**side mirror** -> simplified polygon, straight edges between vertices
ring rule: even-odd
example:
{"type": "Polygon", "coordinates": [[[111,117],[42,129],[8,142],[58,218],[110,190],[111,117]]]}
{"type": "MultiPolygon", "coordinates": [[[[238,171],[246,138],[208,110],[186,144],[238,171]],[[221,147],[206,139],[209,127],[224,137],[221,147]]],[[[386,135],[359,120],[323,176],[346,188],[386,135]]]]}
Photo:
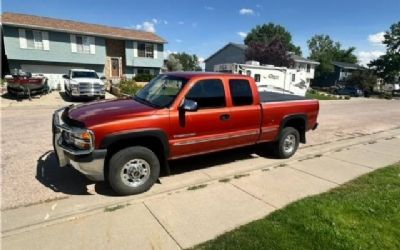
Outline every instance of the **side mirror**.
{"type": "Polygon", "coordinates": [[[184,100],[181,106],[180,105],[180,109],[184,111],[193,112],[198,110],[198,106],[197,102],[189,99],[184,99],[184,100]]]}
{"type": "Polygon", "coordinates": [[[106,77],[105,76],[101,76],[100,79],[100,80],[104,80],[102,81],[106,80],[106,77]]]}
{"type": "Polygon", "coordinates": [[[69,79],[69,77],[70,76],[66,75],[61,76],[65,79],[69,79]]]}

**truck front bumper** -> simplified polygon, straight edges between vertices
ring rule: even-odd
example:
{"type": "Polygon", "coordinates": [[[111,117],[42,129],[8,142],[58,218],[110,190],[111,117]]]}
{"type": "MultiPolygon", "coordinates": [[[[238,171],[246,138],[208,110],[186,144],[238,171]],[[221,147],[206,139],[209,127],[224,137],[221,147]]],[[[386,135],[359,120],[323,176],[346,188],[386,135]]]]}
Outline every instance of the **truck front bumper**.
{"type": "Polygon", "coordinates": [[[107,151],[106,149],[94,149],[89,152],[85,151],[76,151],[64,146],[62,142],[62,130],[72,130],[72,128],[63,123],[61,119],[61,115],[65,108],[55,111],[53,118],[53,145],[56,156],[60,167],[71,166],[83,174],[89,179],[95,181],[104,181],[104,168],[107,151]]]}

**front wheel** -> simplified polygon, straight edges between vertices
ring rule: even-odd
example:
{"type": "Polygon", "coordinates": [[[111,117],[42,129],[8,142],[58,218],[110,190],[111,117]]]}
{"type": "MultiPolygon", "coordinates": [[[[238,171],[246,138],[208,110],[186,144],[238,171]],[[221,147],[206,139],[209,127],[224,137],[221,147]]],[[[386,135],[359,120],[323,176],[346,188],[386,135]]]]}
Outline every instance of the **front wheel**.
{"type": "Polygon", "coordinates": [[[299,143],[300,136],[298,130],[292,127],[287,127],[282,130],[282,131],[278,141],[277,141],[275,145],[275,149],[277,157],[281,159],[285,159],[289,158],[294,155],[297,150],[299,143]]]}
{"type": "Polygon", "coordinates": [[[154,152],[147,148],[140,146],[136,146],[123,149],[114,154],[109,161],[109,181],[111,186],[116,193],[120,195],[127,195],[138,194],[146,191],[151,188],[158,178],[160,173],[160,164],[158,159],[154,152]]]}

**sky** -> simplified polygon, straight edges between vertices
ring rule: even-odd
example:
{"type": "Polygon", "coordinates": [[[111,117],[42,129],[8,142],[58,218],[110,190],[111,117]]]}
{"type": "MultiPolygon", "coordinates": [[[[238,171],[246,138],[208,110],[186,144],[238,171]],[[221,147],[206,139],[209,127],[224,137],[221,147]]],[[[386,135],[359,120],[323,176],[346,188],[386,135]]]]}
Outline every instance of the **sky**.
{"type": "Polygon", "coordinates": [[[282,25],[292,34],[293,42],[302,48],[303,56],[308,56],[307,40],[316,34],[327,34],[335,41],[339,41],[345,49],[351,46],[357,47],[356,53],[362,65],[384,53],[385,47],[381,44],[383,33],[388,30],[391,24],[400,21],[400,0],[336,0],[332,1],[314,0],[297,1],[293,0],[197,0],[98,0],[2,0],[2,12],[13,12],[52,17],[133,29],[139,29],[154,32],[168,41],[165,47],[166,53],[183,52],[194,54],[203,59],[211,55],[229,42],[243,43],[243,38],[254,26],[271,22],[282,25]]]}

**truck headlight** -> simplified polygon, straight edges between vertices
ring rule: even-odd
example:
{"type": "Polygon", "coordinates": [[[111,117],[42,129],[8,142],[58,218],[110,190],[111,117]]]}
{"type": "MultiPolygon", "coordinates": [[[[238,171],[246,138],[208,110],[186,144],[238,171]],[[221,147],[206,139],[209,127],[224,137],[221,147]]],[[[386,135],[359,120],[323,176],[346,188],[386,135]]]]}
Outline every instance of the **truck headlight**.
{"type": "Polygon", "coordinates": [[[90,130],[84,130],[75,132],[69,131],[63,131],[62,137],[64,142],[69,146],[72,146],[78,149],[85,150],[89,150],[93,148],[94,140],[94,135],[92,131],[90,130]]]}

